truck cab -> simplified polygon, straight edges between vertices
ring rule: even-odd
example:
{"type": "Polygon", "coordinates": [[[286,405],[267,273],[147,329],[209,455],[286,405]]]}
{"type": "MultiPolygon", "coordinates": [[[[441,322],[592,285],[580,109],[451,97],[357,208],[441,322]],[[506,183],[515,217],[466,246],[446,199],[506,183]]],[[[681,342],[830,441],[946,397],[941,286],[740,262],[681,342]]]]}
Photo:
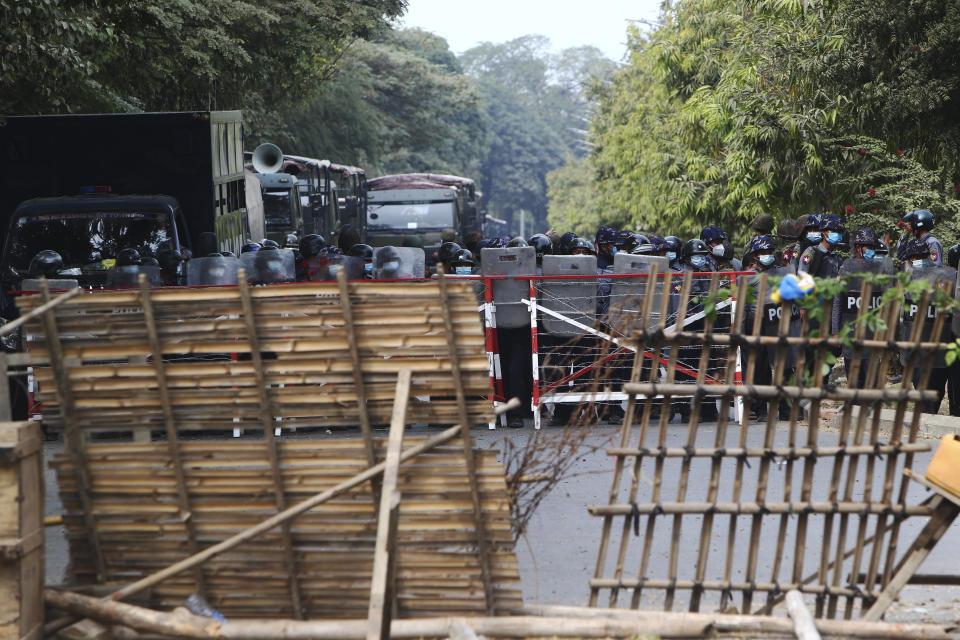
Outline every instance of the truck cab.
{"type": "Polygon", "coordinates": [[[301,236],[304,226],[301,196],[296,177],[287,173],[258,173],[257,176],[261,184],[266,234],[267,238],[277,241],[282,245],[287,235],[292,233],[301,236]]]}
{"type": "Polygon", "coordinates": [[[186,222],[176,199],[163,195],[145,195],[127,196],[104,194],[30,199],[20,204],[13,213],[7,230],[0,267],[0,275],[5,293],[19,291],[22,279],[33,276],[30,272],[31,261],[40,251],[49,250],[57,252],[63,260],[63,267],[58,275],[78,281],[81,286],[93,288],[105,286],[111,268],[115,267],[118,254],[124,249],[135,249],[142,258],[157,258],[165,250],[181,254],[180,232],[186,233],[186,222]]]}
{"type": "Polygon", "coordinates": [[[472,179],[436,174],[400,174],[367,180],[367,242],[373,246],[400,246],[410,242],[423,247],[432,266],[430,259],[441,243],[443,229],[453,229],[461,239],[468,233],[482,230],[482,221],[479,215],[479,203],[472,179]]]}

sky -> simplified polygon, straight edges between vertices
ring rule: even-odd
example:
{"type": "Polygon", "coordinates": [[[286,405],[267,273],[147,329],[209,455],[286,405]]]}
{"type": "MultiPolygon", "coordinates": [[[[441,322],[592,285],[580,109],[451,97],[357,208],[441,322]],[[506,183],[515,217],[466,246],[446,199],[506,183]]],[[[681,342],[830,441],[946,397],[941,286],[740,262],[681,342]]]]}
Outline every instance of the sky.
{"type": "Polygon", "coordinates": [[[407,14],[399,21],[402,26],[419,27],[445,38],[454,52],[458,54],[483,41],[498,43],[529,34],[537,34],[549,37],[555,50],[582,45],[594,45],[603,51],[608,58],[619,62],[626,52],[626,28],[630,20],[642,20],[655,21],[659,14],[660,0],[598,0],[573,2],[569,0],[409,0],[407,14]]]}

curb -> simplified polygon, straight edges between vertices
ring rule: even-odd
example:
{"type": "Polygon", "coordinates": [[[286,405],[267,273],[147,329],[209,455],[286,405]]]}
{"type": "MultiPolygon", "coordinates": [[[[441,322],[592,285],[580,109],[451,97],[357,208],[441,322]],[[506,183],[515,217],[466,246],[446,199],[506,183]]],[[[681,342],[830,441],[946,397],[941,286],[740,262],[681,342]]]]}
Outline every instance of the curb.
{"type": "MultiPolygon", "coordinates": [[[[918,437],[934,439],[940,439],[945,435],[955,435],[960,434],[960,417],[929,414],[922,414],[919,426],[918,437]]],[[[881,432],[888,435],[892,433],[896,412],[892,409],[883,409],[880,413],[879,427],[881,432]]],[[[830,413],[823,422],[832,428],[839,429],[841,412],[837,410],[830,413]]],[[[911,409],[905,413],[903,418],[904,428],[909,428],[913,413],[911,409]]],[[[859,416],[860,407],[855,407],[853,411],[853,421],[859,416]]]]}

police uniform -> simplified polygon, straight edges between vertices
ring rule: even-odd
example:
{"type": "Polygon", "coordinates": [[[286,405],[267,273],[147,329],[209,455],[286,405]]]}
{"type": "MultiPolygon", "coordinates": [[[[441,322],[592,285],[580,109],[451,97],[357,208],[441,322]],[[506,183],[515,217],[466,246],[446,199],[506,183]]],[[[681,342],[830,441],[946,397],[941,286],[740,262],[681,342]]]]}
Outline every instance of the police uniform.
{"type": "Polygon", "coordinates": [[[944,251],[942,243],[930,232],[927,232],[918,238],[927,246],[929,251],[928,258],[932,266],[940,267],[944,266],[943,261],[944,251]]]}
{"type": "MultiPolygon", "coordinates": [[[[881,305],[883,290],[879,287],[874,286],[871,299],[865,302],[860,299],[862,282],[860,278],[851,277],[847,284],[846,293],[835,295],[834,302],[834,332],[838,332],[842,326],[851,325],[855,322],[861,305],[866,303],[869,310],[881,305]]],[[[873,274],[892,275],[894,271],[893,262],[887,258],[878,257],[867,259],[855,255],[842,263],[839,276],[854,276],[858,274],[873,274]]],[[[869,350],[861,351],[861,361],[857,380],[851,380],[850,374],[854,353],[853,346],[843,346],[842,351],[847,378],[847,386],[853,388],[865,388],[867,384],[867,374],[870,354],[869,350]]],[[[885,380],[886,371],[877,372],[880,380],[885,380]]]]}
{"type": "Polygon", "coordinates": [[[815,277],[824,278],[834,278],[838,275],[841,263],[841,259],[839,255],[834,252],[824,250],[821,244],[811,246],[804,250],[799,259],[797,265],[797,270],[806,272],[815,277]]]}
{"type": "MultiPolygon", "coordinates": [[[[792,378],[797,358],[797,346],[782,347],[765,345],[749,349],[747,358],[756,358],[753,383],[760,385],[772,385],[774,368],[779,358],[785,358],[784,367],[784,379],[792,378]]],[[[744,327],[752,327],[757,313],[761,313],[760,326],[760,336],[779,336],[782,307],[768,300],[758,306],[757,300],[746,308],[744,327]]],[[[772,277],[784,277],[792,272],[789,266],[773,266],[765,269],[758,263],[756,267],[758,274],[750,279],[750,286],[757,290],[762,273],[772,277]]],[[[794,337],[800,334],[800,317],[798,307],[792,303],[788,305],[790,315],[788,335],[794,337]]],[[[757,419],[762,420],[767,416],[768,401],[755,398],[751,404],[751,408],[757,419]]],[[[781,420],[789,417],[789,404],[782,398],[777,409],[781,420]]]]}

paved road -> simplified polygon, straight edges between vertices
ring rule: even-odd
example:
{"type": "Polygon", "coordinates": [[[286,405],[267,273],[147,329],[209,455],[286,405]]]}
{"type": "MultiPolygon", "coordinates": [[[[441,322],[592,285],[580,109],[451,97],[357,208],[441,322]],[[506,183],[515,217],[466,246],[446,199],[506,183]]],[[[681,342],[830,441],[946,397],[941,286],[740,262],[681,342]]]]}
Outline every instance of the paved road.
{"type": "MultiPolygon", "coordinates": [[[[614,462],[603,451],[616,440],[617,428],[601,426],[592,429],[573,465],[572,475],[559,483],[533,516],[528,530],[517,546],[526,603],[586,605],[600,538],[601,519],[589,516],[584,505],[607,502],[614,462]]],[[[960,618],[960,589],[939,587],[910,587],[888,618],[899,620],[953,622],[960,618]]],[[[960,544],[960,527],[956,524],[922,567],[921,573],[958,572],[956,549],[960,544]]],[[[62,528],[52,527],[47,530],[47,582],[61,582],[68,560],[62,528]]],[[[523,446],[530,440],[532,429],[517,430],[475,431],[476,441],[485,446],[502,450],[507,437],[514,446],[523,446]]],[[[660,517],[649,574],[666,577],[669,557],[668,518],[660,517]]],[[[679,547],[687,554],[680,567],[693,566],[699,535],[699,522],[686,517],[679,547]]],[[[772,532],[765,525],[759,565],[759,578],[769,579],[775,524],[772,532]]],[[[718,517],[710,557],[721,563],[728,517],[718,517]]],[[[690,477],[690,497],[706,490],[709,474],[704,465],[694,465],[690,477]]],[[[771,496],[781,496],[787,467],[776,463],[771,465],[769,491],[771,496]]],[[[751,521],[745,517],[739,519],[736,561],[743,565],[751,521]]],[[[810,542],[804,567],[816,567],[819,550],[816,543],[823,525],[811,525],[810,542]]],[[[47,514],[61,512],[52,470],[47,470],[47,514]]],[[[626,574],[635,573],[639,564],[639,538],[630,539],[626,574]]],[[[667,446],[682,446],[686,431],[686,425],[670,425],[667,446]]],[[[712,446],[716,424],[701,424],[697,446],[712,446]]],[[[900,537],[903,548],[923,523],[907,521],[900,537]]],[[[660,608],[662,594],[649,591],[644,594],[643,608],[660,608]]],[[[671,496],[676,489],[676,473],[665,472],[665,496],[671,496]]],[[[733,473],[731,460],[721,477],[721,485],[729,495],[733,473]]],[[[836,432],[821,431],[820,446],[836,443],[836,432]]],[[[752,428],[749,446],[760,446],[762,426],[752,428]]],[[[910,503],[918,503],[927,493],[915,485],[911,488],[910,503]]],[[[640,488],[649,492],[652,475],[645,465],[640,488]]],[[[787,441],[786,425],[779,425],[776,440],[778,445],[787,441]]],[[[48,456],[63,449],[61,443],[48,443],[44,450],[48,456]]],[[[918,455],[914,467],[924,469],[931,454],[918,455]]],[[[823,492],[827,481],[819,474],[814,492],[823,492]]],[[[754,487],[748,482],[742,495],[752,497],[754,487]]],[[[756,467],[746,471],[747,478],[756,477],[756,467]]],[[[614,530],[619,531],[623,522],[618,518],[614,530]]],[[[558,433],[545,428],[544,434],[558,433]]],[[[784,561],[789,566],[792,556],[784,561]]]]}

